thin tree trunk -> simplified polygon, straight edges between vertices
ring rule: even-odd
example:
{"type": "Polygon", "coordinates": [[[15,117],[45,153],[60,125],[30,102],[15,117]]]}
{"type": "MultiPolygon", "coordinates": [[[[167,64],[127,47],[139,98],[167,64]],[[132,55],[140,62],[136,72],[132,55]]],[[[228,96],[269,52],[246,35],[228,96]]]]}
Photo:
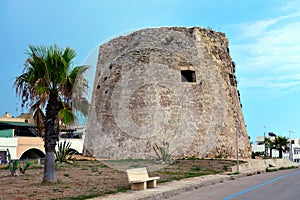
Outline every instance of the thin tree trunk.
{"type": "Polygon", "coordinates": [[[283,150],[281,149],[279,149],[279,158],[282,158],[283,150]]]}
{"type": "Polygon", "coordinates": [[[59,110],[58,103],[57,99],[58,95],[56,92],[51,92],[49,98],[48,103],[46,108],[45,125],[44,145],[46,154],[44,166],[44,170],[43,183],[57,183],[56,169],[55,162],[55,150],[56,142],[58,141],[59,125],[58,120],[57,122],[58,110],[59,110]]]}

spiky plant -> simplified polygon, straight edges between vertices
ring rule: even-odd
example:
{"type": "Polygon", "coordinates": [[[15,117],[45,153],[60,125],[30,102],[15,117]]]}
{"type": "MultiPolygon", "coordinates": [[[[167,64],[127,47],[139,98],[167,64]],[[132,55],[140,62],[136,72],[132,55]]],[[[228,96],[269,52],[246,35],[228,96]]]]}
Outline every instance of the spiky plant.
{"type": "Polygon", "coordinates": [[[64,162],[70,164],[74,162],[74,160],[72,156],[77,153],[77,151],[71,148],[71,142],[65,140],[64,142],[60,142],[58,145],[57,150],[55,152],[56,158],[56,162],[62,163],[64,162]]]}
{"type": "Polygon", "coordinates": [[[165,163],[167,162],[171,164],[173,160],[172,157],[173,152],[174,154],[174,150],[171,154],[170,152],[170,148],[169,150],[170,144],[168,142],[164,142],[162,146],[159,146],[155,143],[153,147],[154,150],[156,155],[157,160],[159,160],[161,162],[165,163]]]}
{"type": "Polygon", "coordinates": [[[26,160],[19,162],[19,171],[23,174],[25,174],[26,170],[30,167],[30,165],[34,164],[34,162],[31,162],[27,160],[26,160]]]}
{"type": "Polygon", "coordinates": [[[7,149],[8,164],[6,168],[7,169],[9,169],[12,176],[18,175],[17,174],[17,170],[19,166],[19,160],[15,160],[11,159],[11,155],[9,149],[7,149]]]}

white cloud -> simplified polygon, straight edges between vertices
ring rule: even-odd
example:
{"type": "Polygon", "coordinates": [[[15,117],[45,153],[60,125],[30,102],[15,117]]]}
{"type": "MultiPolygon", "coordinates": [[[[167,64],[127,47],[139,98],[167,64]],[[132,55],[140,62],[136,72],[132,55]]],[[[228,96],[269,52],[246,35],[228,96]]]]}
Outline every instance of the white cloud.
{"type": "Polygon", "coordinates": [[[254,79],[246,77],[242,78],[239,84],[239,87],[250,88],[264,88],[274,90],[279,90],[288,92],[290,91],[294,91],[295,89],[299,90],[300,86],[300,74],[296,74],[293,76],[280,76],[276,77],[272,76],[266,76],[254,79]]]}
{"type": "MultiPolygon", "coordinates": [[[[239,49],[242,49],[246,55],[249,55],[245,59],[247,67],[253,70],[269,69],[273,72],[286,71],[285,69],[291,70],[290,65],[294,66],[298,64],[300,65],[299,61],[300,59],[300,42],[299,38],[300,34],[300,22],[286,25],[270,31],[266,31],[264,35],[256,38],[253,42],[240,45],[239,49]]],[[[299,70],[300,73],[300,67],[299,70]]]]}
{"type": "Polygon", "coordinates": [[[268,27],[277,23],[280,19],[281,18],[275,18],[277,19],[273,19],[258,21],[253,23],[241,24],[240,26],[240,30],[241,28],[243,32],[242,37],[256,37],[264,34],[264,33],[268,27]]]}
{"type": "Polygon", "coordinates": [[[292,0],[294,1],[290,1],[285,4],[285,5],[280,9],[284,11],[295,9],[295,8],[298,9],[300,4],[300,2],[297,0],[292,0]]]}
{"type": "Polygon", "coordinates": [[[246,24],[240,25],[240,30],[242,31],[241,38],[248,42],[237,45],[232,45],[238,66],[239,73],[246,77],[239,77],[239,87],[249,88],[253,87],[254,88],[259,87],[278,90],[284,90],[287,92],[296,88],[300,90],[300,17],[300,12],[296,12],[288,15],[282,16],[272,19],[262,20],[246,24]]]}

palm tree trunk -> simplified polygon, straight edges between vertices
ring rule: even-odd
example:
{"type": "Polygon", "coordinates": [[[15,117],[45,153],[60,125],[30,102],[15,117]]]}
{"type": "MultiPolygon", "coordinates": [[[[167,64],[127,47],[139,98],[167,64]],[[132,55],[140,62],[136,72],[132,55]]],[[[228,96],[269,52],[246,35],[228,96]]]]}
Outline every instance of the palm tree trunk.
{"type": "Polygon", "coordinates": [[[49,98],[48,103],[46,109],[45,126],[44,145],[46,154],[45,158],[44,169],[43,183],[57,183],[56,171],[55,164],[55,150],[56,142],[58,141],[59,125],[57,119],[59,108],[57,101],[58,96],[57,92],[51,92],[49,98]]]}
{"type": "Polygon", "coordinates": [[[283,150],[281,149],[279,149],[279,158],[282,158],[283,157],[282,153],[283,155],[283,150]]]}

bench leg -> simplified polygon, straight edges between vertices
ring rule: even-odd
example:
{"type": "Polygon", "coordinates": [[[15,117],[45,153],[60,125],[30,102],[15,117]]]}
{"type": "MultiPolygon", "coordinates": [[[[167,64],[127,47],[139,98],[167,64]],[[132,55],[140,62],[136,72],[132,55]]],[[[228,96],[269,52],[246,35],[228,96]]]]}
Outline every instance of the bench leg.
{"type": "Polygon", "coordinates": [[[147,183],[146,182],[143,182],[139,183],[132,183],[131,186],[131,190],[143,190],[147,189],[147,183]]]}
{"type": "Polygon", "coordinates": [[[156,186],[156,180],[151,180],[153,181],[148,181],[147,184],[147,188],[155,188],[156,186]]]}

